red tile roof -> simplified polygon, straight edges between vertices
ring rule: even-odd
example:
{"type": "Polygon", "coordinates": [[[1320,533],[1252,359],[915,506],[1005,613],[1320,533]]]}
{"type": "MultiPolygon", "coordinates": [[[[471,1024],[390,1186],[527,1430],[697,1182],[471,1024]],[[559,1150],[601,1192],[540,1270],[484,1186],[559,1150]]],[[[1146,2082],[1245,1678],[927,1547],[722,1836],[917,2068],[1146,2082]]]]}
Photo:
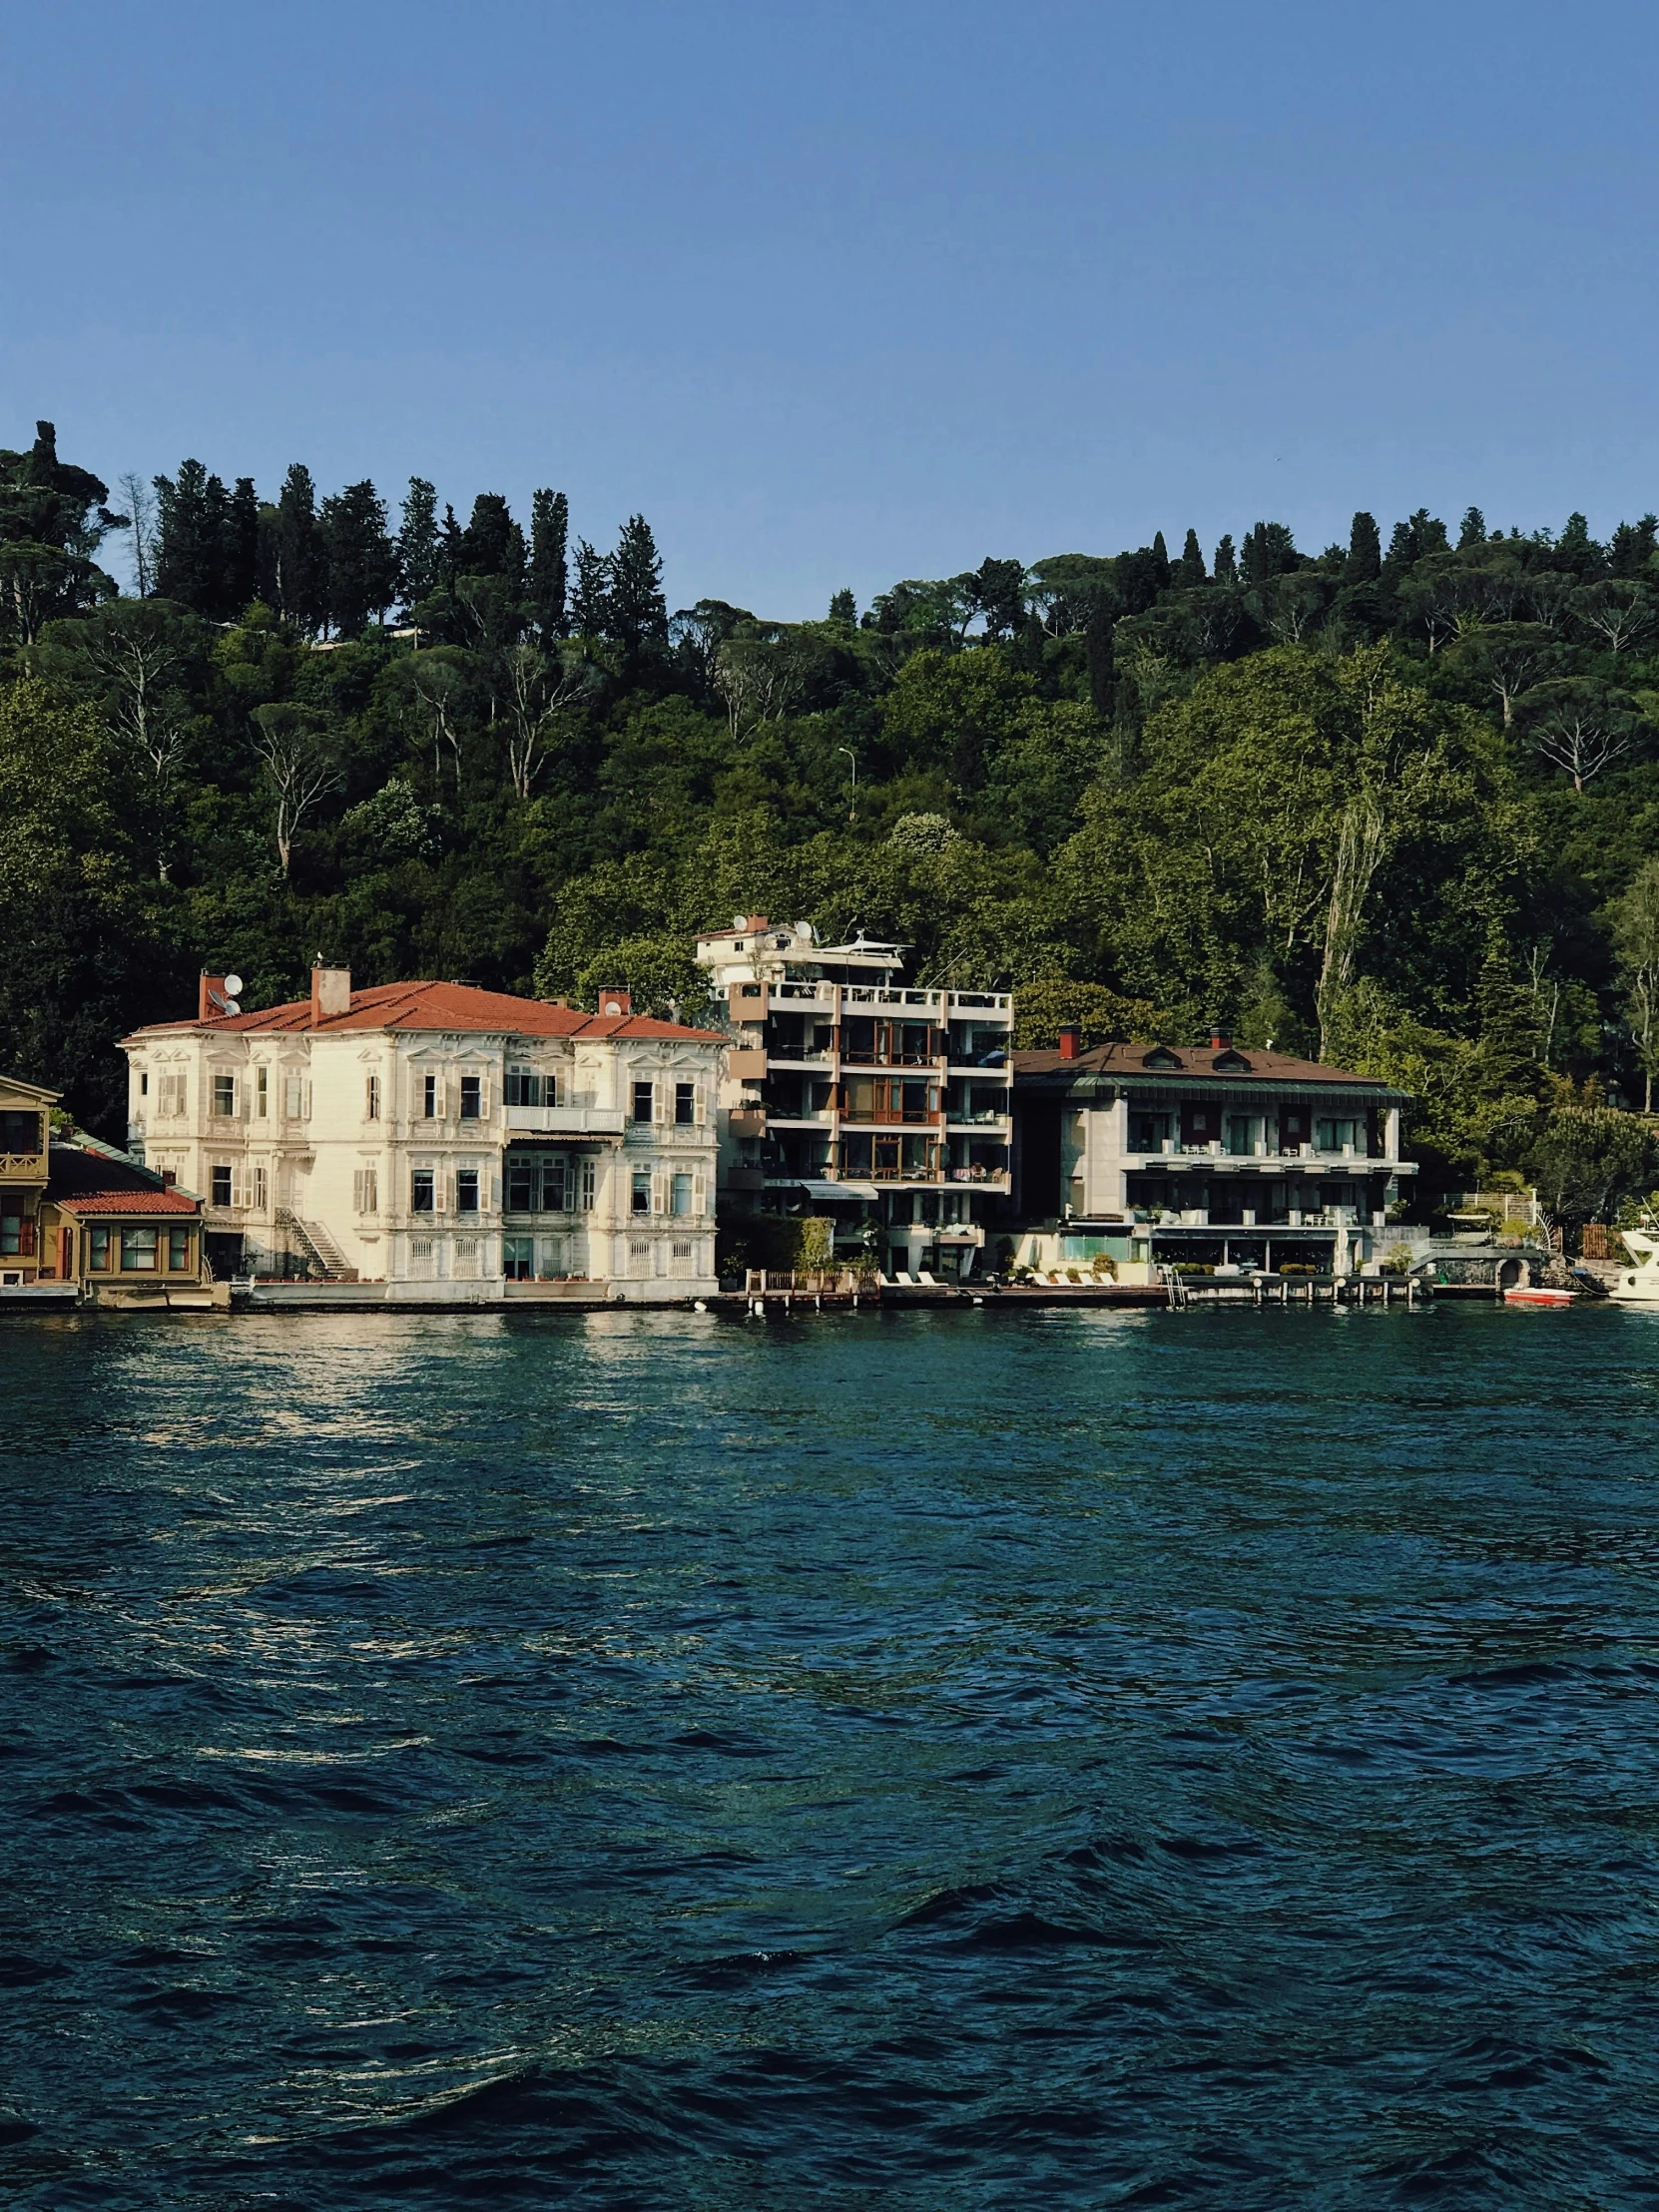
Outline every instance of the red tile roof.
{"type": "MultiPolygon", "coordinates": [[[[352,990],[347,1013],[321,1017],[314,1025],[316,1033],[351,1031],[487,1031],[526,1035],[725,1042],[721,1033],[636,1015],[601,1016],[536,1000],[449,982],[422,980],[352,990]]],[[[237,1033],[313,1030],[311,1002],[308,998],[258,1011],[210,1019],[152,1023],[133,1033],[136,1037],[191,1030],[237,1033]]]]}
{"type": "Polygon", "coordinates": [[[61,1211],[76,1215],[195,1216],[200,1212],[199,1202],[178,1191],[170,1189],[103,1191],[56,1198],[55,1202],[61,1211]]]}

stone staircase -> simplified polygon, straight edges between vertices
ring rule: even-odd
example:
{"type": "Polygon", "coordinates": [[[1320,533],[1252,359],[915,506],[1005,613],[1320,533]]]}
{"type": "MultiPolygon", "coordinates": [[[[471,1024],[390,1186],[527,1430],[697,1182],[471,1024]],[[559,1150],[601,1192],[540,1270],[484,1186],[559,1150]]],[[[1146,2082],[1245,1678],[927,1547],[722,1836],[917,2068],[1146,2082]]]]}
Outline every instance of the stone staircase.
{"type": "Polygon", "coordinates": [[[343,1254],[327,1230],[320,1224],[303,1222],[287,1208],[277,1208],[276,1217],[277,1225],[284,1230],[300,1253],[308,1257],[320,1270],[324,1279],[331,1282],[357,1282],[359,1272],[347,1263],[343,1254]]]}

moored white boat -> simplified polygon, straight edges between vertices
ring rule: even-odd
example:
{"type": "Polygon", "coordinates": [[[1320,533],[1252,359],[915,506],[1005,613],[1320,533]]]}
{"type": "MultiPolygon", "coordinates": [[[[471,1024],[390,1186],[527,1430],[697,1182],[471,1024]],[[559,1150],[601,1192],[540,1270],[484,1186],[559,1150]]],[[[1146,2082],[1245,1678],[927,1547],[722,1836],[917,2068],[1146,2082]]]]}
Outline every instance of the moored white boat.
{"type": "Polygon", "coordinates": [[[1619,1234],[1629,1256],[1630,1265],[1622,1268],[1609,1286],[1610,1295],[1614,1300],[1626,1303],[1659,1305],[1659,1227],[1645,1225],[1640,1229],[1621,1230],[1619,1234]]]}
{"type": "Polygon", "coordinates": [[[1503,1294],[1505,1303],[1551,1307],[1572,1305],[1581,1294],[1572,1290],[1538,1286],[1508,1288],[1503,1294]]]}

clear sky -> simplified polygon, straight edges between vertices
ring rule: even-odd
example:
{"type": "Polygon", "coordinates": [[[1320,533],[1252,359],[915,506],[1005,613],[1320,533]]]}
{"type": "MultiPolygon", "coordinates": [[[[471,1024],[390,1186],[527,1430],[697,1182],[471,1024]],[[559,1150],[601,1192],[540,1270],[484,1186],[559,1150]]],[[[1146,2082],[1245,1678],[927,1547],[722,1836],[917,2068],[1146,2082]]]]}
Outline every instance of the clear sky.
{"type": "Polygon", "coordinates": [[[431,477],[464,518],[474,492],[565,488],[575,530],[607,546],[630,510],[646,513],[665,552],[670,606],[717,595],[781,618],[821,612],[833,588],[952,573],[985,557],[1114,550],[1197,525],[1205,546],[1271,516],[1317,550],[1364,505],[1388,524],[1414,507],[1556,528],[1578,506],[1598,531],[1659,503],[1657,255],[1659,15],[1649,0],[1390,0],[1388,5],[936,0],[591,5],[284,0],[276,6],[83,3],[10,8],[0,29],[0,444],[27,443],[37,414],[57,420],[63,454],[103,473],[170,470],[188,453],[273,495],[288,461],[306,460],[324,491],[367,474],[394,500],[411,472],[431,477]]]}

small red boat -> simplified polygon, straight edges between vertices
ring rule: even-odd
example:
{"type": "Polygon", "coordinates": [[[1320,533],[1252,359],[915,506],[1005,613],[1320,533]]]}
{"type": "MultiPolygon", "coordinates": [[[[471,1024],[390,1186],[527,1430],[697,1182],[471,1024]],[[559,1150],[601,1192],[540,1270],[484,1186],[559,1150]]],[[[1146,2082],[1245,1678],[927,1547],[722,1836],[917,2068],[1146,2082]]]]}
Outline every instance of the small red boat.
{"type": "Polygon", "coordinates": [[[1571,1290],[1529,1286],[1511,1288],[1503,1291],[1504,1302],[1525,1305],[1553,1307],[1570,1306],[1580,1294],[1571,1290]]]}

